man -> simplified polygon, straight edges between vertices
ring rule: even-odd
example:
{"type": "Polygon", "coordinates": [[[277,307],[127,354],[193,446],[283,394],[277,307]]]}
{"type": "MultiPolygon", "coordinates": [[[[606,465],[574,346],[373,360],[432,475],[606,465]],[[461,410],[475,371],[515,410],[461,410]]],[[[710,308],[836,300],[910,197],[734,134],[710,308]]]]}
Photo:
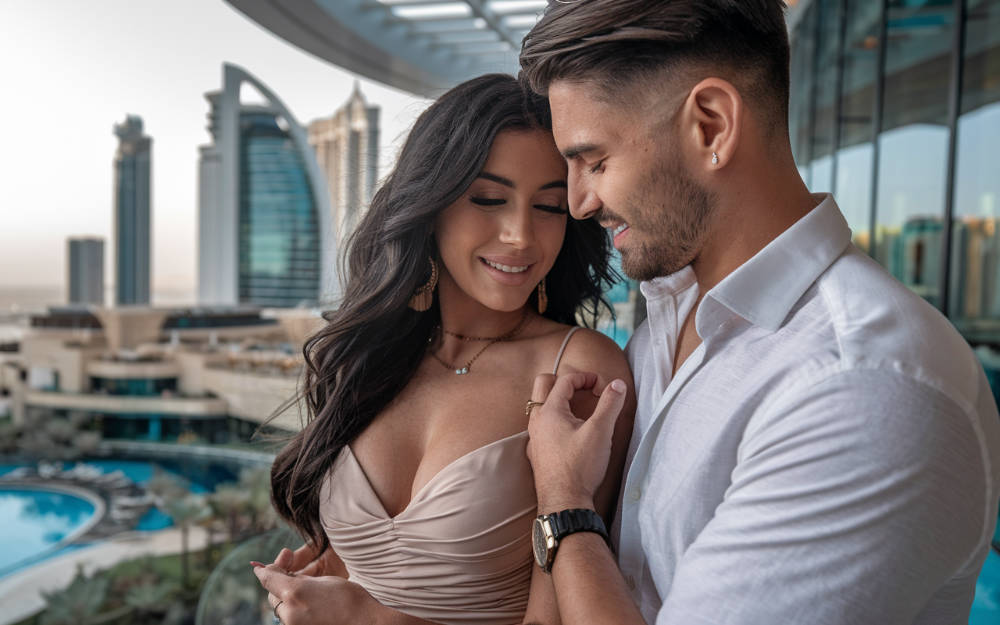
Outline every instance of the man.
{"type": "MultiPolygon", "coordinates": [[[[1000,422],[986,378],[967,345],[941,314],[906,289],[850,243],[850,232],[832,197],[811,195],[796,172],[787,131],[789,49],[782,0],[557,0],[527,36],[521,53],[522,77],[551,100],[555,141],[569,163],[569,202],[574,218],[596,218],[611,231],[626,273],[642,282],[649,315],[628,346],[639,403],[614,536],[618,560],[597,531],[564,532],[542,524],[536,546],[540,563],[551,570],[563,624],[644,623],[695,625],[965,623],[996,520],[1000,477],[1000,422]]],[[[529,449],[542,513],[591,509],[621,397],[609,384],[603,404],[586,422],[573,417],[567,402],[574,392],[597,384],[591,375],[537,380],[531,421],[529,449]]]]}

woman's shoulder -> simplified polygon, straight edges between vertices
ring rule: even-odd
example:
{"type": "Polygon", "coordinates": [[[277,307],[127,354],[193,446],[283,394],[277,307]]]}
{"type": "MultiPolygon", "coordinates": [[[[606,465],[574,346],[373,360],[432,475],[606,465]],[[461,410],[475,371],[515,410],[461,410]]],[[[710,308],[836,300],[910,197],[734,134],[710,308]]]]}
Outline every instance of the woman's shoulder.
{"type": "Polygon", "coordinates": [[[629,373],[627,362],[623,351],[613,340],[596,330],[553,322],[549,322],[541,330],[539,337],[543,344],[543,351],[550,353],[554,364],[558,361],[558,373],[564,373],[570,371],[590,371],[607,374],[616,377],[620,377],[629,373]]]}
{"type": "Polygon", "coordinates": [[[604,372],[617,377],[628,371],[628,367],[624,352],[611,338],[595,330],[587,328],[579,328],[572,336],[566,345],[560,366],[560,372],[570,369],[585,371],[604,372]]]}

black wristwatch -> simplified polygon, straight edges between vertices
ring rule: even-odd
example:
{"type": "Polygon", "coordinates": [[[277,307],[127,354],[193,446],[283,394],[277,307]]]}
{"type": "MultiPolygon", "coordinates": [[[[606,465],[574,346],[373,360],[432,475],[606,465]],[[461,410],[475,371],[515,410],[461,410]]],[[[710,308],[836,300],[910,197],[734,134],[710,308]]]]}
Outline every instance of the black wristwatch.
{"type": "Polygon", "coordinates": [[[575,532],[586,531],[598,533],[607,541],[608,535],[603,520],[593,509],[569,509],[556,513],[539,515],[534,522],[532,536],[533,551],[536,562],[546,574],[550,572],[561,539],[575,532]]]}

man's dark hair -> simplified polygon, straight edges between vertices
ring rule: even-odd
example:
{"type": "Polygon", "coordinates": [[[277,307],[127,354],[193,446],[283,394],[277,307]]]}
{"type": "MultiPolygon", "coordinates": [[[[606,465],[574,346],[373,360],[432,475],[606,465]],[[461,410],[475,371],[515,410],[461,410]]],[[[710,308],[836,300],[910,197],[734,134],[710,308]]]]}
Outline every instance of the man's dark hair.
{"type": "Polygon", "coordinates": [[[647,84],[667,74],[699,79],[714,75],[732,82],[743,96],[756,102],[760,117],[787,132],[789,81],[789,46],[784,0],[551,0],[544,16],[524,38],[520,59],[523,79],[538,93],[545,94],[553,81],[590,82],[599,87],[609,99],[634,87],[647,84]]]}

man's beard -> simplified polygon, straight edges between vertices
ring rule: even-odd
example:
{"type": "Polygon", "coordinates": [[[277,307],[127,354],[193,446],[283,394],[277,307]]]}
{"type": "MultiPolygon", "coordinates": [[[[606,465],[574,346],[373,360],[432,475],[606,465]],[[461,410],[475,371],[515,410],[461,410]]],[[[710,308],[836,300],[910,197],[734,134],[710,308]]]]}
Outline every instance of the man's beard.
{"type": "Polygon", "coordinates": [[[700,250],[715,207],[715,196],[691,178],[675,157],[664,167],[651,170],[640,180],[635,196],[627,200],[630,234],[637,241],[621,251],[623,272],[629,277],[642,282],[674,273],[693,262],[700,250]]]}

